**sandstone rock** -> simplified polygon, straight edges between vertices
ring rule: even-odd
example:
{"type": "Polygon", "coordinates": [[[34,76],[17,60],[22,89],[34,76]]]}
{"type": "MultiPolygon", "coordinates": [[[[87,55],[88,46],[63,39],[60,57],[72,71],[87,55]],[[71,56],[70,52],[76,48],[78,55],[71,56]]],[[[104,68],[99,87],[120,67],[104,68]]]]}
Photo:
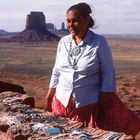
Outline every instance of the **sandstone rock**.
{"type": "Polygon", "coordinates": [[[31,12],[31,13],[27,15],[26,22],[26,26],[25,30],[38,30],[36,31],[44,32],[46,30],[45,17],[43,13],[44,12],[31,12]]]}
{"type": "MultiPolygon", "coordinates": [[[[2,104],[10,104],[14,103],[18,102],[16,103],[21,102],[23,104],[28,105],[32,108],[36,107],[35,106],[35,102],[34,97],[30,96],[26,94],[21,94],[18,92],[8,91],[4,91],[6,92],[1,92],[0,97],[0,106],[2,106],[2,104]]],[[[3,108],[4,110],[4,107],[3,108]]]]}
{"type": "Polygon", "coordinates": [[[7,131],[9,127],[9,125],[7,124],[3,124],[5,123],[0,122],[0,131],[4,132],[8,132],[7,131]]]}
{"type": "Polygon", "coordinates": [[[18,92],[23,94],[27,93],[25,92],[23,87],[19,85],[6,82],[0,81],[0,93],[5,91],[9,91],[18,92]]]}
{"type": "Polygon", "coordinates": [[[31,13],[27,15],[26,22],[25,30],[23,31],[13,38],[14,39],[20,41],[52,41],[56,40],[56,41],[60,39],[61,38],[56,35],[52,33],[46,29],[45,17],[43,13],[44,12],[29,12],[31,13]]]}
{"type": "Polygon", "coordinates": [[[23,100],[22,103],[28,105],[30,105],[33,109],[35,106],[35,101],[33,97],[25,95],[22,95],[21,98],[23,100]]]}
{"type": "Polygon", "coordinates": [[[13,140],[8,134],[1,131],[0,132],[0,140],[13,140]]]}
{"type": "Polygon", "coordinates": [[[14,140],[27,140],[28,138],[29,137],[25,137],[27,136],[20,134],[18,134],[14,136],[14,140]]]}

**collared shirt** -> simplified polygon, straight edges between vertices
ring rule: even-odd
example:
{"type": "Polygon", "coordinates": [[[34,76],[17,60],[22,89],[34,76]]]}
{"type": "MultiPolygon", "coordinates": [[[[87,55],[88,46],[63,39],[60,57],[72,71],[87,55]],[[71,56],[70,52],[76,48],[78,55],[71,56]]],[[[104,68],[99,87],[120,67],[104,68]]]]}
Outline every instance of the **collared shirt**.
{"type": "Polygon", "coordinates": [[[76,46],[76,44],[71,34],[64,37],[59,41],[56,58],[56,61],[53,69],[51,78],[50,85],[49,87],[54,88],[56,88],[56,96],[59,101],[66,107],[67,107],[71,95],[73,95],[75,102],[77,108],[86,105],[99,102],[98,101],[100,92],[115,92],[116,90],[115,76],[114,69],[111,52],[109,47],[104,37],[100,35],[98,35],[89,30],[86,35],[85,39],[78,44],[79,49],[80,47],[80,52],[78,56],[72,56],[71,51],[72,48],[76,46]]]}

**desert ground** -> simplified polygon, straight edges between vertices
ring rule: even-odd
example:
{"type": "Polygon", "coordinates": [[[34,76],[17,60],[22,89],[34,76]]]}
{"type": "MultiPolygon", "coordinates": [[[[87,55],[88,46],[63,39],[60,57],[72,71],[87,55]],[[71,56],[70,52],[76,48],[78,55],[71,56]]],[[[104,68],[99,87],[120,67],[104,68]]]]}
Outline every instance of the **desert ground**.
{"type": "MultiPolygon", "coordinates": [[[[28,42],[24,43],[8,42],[0,42],[0,81],[4,81],[12,83],[18,84],[24,87],[25,91],[30,95],[34,97],[36,102],[36,107],[43,108],[44,104],[44,99],[47,92],[51,74],[52,69],[54,64],[57,45],[58,42],[28,42]]],[[[119,39],[108,39],[108,41],[112,51],[114,62],[116,74],[117,86],[117,94],[127,107],[134,111],[140,115],[140,41],[131,39],[127,40],[119,39]]]]}

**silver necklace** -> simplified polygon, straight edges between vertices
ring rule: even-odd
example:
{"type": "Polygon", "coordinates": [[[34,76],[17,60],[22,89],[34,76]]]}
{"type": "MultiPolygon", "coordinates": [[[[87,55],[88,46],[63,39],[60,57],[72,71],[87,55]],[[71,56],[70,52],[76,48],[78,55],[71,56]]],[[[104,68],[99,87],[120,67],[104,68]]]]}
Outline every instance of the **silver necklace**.
{"type": "Polygon", "coordinates": [[[71,67],[74,68],[77,64],[77,63],[82,55],[83,55],[85,48],[86,50],[86,45],[85,44],[81,46],[84,46],[81,48],[77,46],[79,48],[77,49],[78,48],[74,49],[75,47],[72,49],[72,40],[70,40],[70,47],[69,51],[68,49],[65,45],[65,48],[68,53],[68,61],[71,67]],[[73,60],[73,56],[75,56],[74,61],[73,60]]]}
{"type": "Polygon", "coordinates": [[[72,50],[72,52],[71,52],[73,56],[78,56],[80,54],[81,50],[78,46],[75,46],[72,50]]]}
{"type": "Polygon", "coordinates": [[[74,46],[72,49],[72,42],[70,42],[70,47],[69,54],[72,56],[78,56],[81,52],[81,50],[79,46],[74,46]]]}
{"type": "MultiPolygon", "coordinates": [[[[70,43],[70,47],[69,51],[66,49],[67,50],[69,55],[68,60],[71,66],[74,67],[78,64],[77,63],[84,52],[84,50],[87,48],[85,46],[81,48],[78,46],[74,46],[76,47],[72,48],[72,40],[70,43]],[[70,58],[74,57],[73,56],[75,57],[73,63],[71,62],[70,58]]],[[[82,46],[83,46],[83,45],[82,44],[82,46]]]]}

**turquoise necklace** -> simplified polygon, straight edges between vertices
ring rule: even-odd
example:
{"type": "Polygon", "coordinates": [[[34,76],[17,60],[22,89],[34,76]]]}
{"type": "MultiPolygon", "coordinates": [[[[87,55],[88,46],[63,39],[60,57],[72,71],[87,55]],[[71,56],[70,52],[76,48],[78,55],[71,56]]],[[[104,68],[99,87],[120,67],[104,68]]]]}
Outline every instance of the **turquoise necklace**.
{"type": "Polygon", "coordinates": [[[75,46],[75,47],[71,49],[71,52],[72,56],[78,56],[80,54],[81,50],[79,46],[75,46]]]}
{"type": "Polygon", "coordinates": [[[69,51],[65,45],[65,47],[68,53],[68,61],[71,67],[74,68],[77,64],[77,63],[84,52],[84,51],[86,48],[87,47],[82,45],[81,47],[78,46],[72,47],[72,41],[70,41],[70,47],[69,51]]]}

